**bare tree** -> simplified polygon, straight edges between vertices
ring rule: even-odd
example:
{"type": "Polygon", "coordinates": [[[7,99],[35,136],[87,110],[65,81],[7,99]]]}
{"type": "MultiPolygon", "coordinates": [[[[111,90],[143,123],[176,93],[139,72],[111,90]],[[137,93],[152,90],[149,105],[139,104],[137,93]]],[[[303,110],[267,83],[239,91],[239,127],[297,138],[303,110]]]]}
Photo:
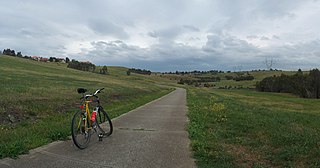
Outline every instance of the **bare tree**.
{"type": "Polygon", "coordinates": [[[265,66],[266,64],[267,70],[271,70],[274,63],[273,59],[269,60],[266,58],[264,62],[265,66]]]}
{"type": "Polygon", "coordinates": [[[241,76],[243,74],[242,69],[242,65],[238,65],[238,66],[233,67],[234,71],[234,73],[238,75],[239,76],[241,76]]]}
{"type": "Polygon", "coordinates": [[[233,67],[234,72],[241,72],[242,70],[242,65],[238,65],[238,66],[233,67]]]}

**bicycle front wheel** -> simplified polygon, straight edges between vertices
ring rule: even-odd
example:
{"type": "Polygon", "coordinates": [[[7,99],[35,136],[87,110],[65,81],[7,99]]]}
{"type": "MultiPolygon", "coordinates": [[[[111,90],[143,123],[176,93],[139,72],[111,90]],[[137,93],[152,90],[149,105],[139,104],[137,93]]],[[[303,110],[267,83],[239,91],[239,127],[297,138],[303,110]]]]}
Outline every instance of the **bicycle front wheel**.
{"type": "Polygon", "coordinates": [[[106,113],[102,107],[100,107],[98,112],[97,113],[96,120],[97,126],[101,133],[105,136],[110,136],[112,134],[113,130],[113,126],[110,118],[107,113],[107,111],[106,113]]]}
{"type": "Polygon", "coordinates": [[[90,141],[91,133],[91,129],[89,129],[89,122],[85,114],[85,112],[81,111],[78,112],[73,116],[71,128],[72,138],[74,143],[78,148],[83,149],[87,147],[90,141]]]}

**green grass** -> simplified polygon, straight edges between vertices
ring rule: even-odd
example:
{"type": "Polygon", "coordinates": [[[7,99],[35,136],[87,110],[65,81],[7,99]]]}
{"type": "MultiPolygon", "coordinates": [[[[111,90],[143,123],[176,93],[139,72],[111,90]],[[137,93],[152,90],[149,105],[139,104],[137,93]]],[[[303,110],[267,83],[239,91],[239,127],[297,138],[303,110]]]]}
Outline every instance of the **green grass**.
{"type": "Polygon", "coordinates": [[[259,72],[249,72],[250,75],[254,76],[254,80],[248,81],[241,81],[227,80],[226,81],[225,76],[238,76],[234,73],[227,73],[219,74],[217,75],[221,78],[221,82],[217,82],[213,83],[217,86],[215,88],[223,87],[227,86],[228,87],[230,86],[234,88],[234,87],[241,88],[255,88],[256,82],[260,81],[265,78],[268,77],[276,75],[276,76],[280,76],[281,74],[292,75],[296,72],[288,71],[261,71],[259,72]]]}
{"type": "Polygon", "coordinates": [[[188,88],[188,101],[189,111],[188,115],[190,120],[188,127],[189,134],[192,142],[192,146],[198,167],[320,167],[320,101],[312,99],[303,99],[286,94],[262,93],[246,90],[235,90],[231,91],[225,90],[188,88]]]}
{"type": "MultiPolygon", "coordinates": [[[[254,80],[234,81],[236,80],[226,80],[225,76],[232,76],[236,78],[237,74],[233,72],[227,73],[219,73],[215,75],[209,74],[204,74],[196,75],[192,74],[182,75],[169,74],[161,75],[165,78],[170,79],[176,82],[176,83],[181,79],[179,78],[188,79],[197,80],[197,77],[219,77],[222,79],[218,82],[208,82],[211,84],[215,85],[214,88],[227,88],[231,87],[233,89],[238,88],[250,89],[254,89],[257,82],[267,77],[274,76],[274,75],[278,76],[282,74],[291,75],[295,74],[297,72],[289,71],[263,71],[253,72],[249,71],[248,73],[253,76],[254,76],[254,80]]],[[[243,72],[243,74],[247,74],[247,72],[243,72]]],[[[303,72],[306,73],[308,72],[303,72]]]]}
{"type": "Polygon", "coordinates": [[[83,87],[92,92],[99,88],[106,88],[100,95],[100,99],[112,118],[120,115],[172,91],[172,88],[159,85],[155,85],[157,79],[136,74],[126,75],[126,68],[118,67],[108,67],[109,75],[103,75],[66,68],[66,64],[46,63],[0,55],[0,92],[1,96],[0,103],[0,158],[9,157],[16,157],[20,154],[25,153],[29,150],[56,140],[65,140],[70,134],[70,126],[72,116],[79,106],[79,99],[80,95],[75,92],[78,87],[83,87]],[[8,117],[13,115],[13,120],[8,117]]]}

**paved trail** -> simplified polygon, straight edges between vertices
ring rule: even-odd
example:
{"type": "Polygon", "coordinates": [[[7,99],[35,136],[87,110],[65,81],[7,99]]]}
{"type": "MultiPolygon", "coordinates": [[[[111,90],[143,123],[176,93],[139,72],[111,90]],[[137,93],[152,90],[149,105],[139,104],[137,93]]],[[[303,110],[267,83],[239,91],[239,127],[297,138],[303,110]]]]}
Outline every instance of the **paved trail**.
{"type": "Polygon", "coordinates": [[[152,168],[159,167],[173,168],[178,167],[184,168],[195,167],[194,161],[191,157],[188,135],[186,131],[186,126],[187,120],[186,113],[187,109],[186,104],[186,91],[183,89],[178,89],[164,97],[113,120],[114,128],[114,132],[109,138],[104,138],[102,142],[99,142],[95,134],[92,137],[89,147],[83,150],[77,149],[73,144],[72,140],[66,141],[55,142],[46,146],[33,150],[27,155],[20,156],[20,159],[15,160],[7,158],[0,160],[0,168],[21,167],[76,167],[113,167],[117,168],[148,167],[152,168]]]}

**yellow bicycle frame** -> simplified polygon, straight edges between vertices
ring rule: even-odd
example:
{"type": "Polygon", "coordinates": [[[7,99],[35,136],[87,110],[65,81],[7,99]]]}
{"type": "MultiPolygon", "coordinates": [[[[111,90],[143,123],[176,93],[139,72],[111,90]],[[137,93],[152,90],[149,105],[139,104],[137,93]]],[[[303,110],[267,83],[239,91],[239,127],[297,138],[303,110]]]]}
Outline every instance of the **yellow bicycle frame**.
{"type": "MultiPolygon", "coordinates": [[[[84,103],[85,107],[86,115],[86,120],[87,120],[85,123],[85,129],[88,130],[89,130],[91,126],[91,122],[89,122],[90,124],[90,126],[86,125],[89,123],[87,121],[90,121],[90,118],[91,114],[89,108],[89,103],[90,103],[93,101],[91,100],[87,101],[85,101],[85,105],[84,103]]],[[[78,128],[79,130],[80,128],[80,127],[82,119],[80,121],[79,119],[78,128]]]]}

